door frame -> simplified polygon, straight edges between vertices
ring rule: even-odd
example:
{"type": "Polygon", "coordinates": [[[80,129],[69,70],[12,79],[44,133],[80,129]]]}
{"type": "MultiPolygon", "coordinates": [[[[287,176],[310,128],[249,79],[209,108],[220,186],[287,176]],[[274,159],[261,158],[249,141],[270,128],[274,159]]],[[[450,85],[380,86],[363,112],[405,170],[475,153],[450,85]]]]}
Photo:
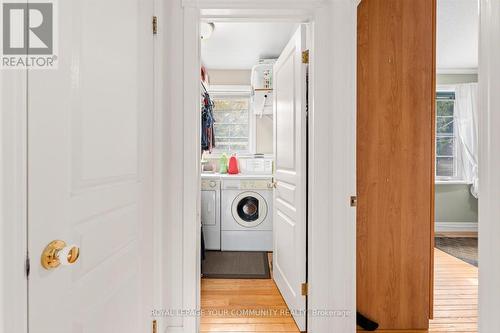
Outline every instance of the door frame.
{"type": "MultiPolygon", "coordinates": [[[[166,220],[166,235],[170,231],[177,234],[177,238],[170,237],[170,249],[175,248],[182,259],[181,273],[178,265],[167,263],[174,258],[165,255],[163,274],[171,277],[170,288],[181,288],[180,292],[165,293],[164,304],[180,304],[184,310],[200,311],[200,152],[199,81],[200,75],[199,20],[209,17],[213,20],[265,21],[278,20],[310,23],[312,28],[310,36],[311,46],[309,70],[310,93],[309,128],[308,243],[308,330],[318,332],[325,331],[346,332],[355,330],[355,209],[350,206],[350,196],[355,194],[354,160],[355,156],[355,60],[352,56],[355,52],[356,3],[351,0],[324,1],[298,0],[293,1],[273,0],[266,1],[254,0],[183,0],[181,7],[169,8],[171,12],[164,12],[165,29],[176,32],[165,36],[163,54],[172,57],[168,64],[174,72],[166,75],[182,75],[174,82],[167,77],[163,85],[172,93],[168,95],[169,103],[180,107],[181,112],[165,105],[164,109],[170,120],[183,125],[172,129],[182,152],[179,163],[182,167],[181,181],[174,180],[179,186],[177,195],[181,197],[181,213],[171,213],[181,217],[182,225],[173,218],[166,220]],[[342,154],[342,159],[332,159],[331,151],[342,154]],[[333,141],[334,131],[343,137],[337,141],[333,141]],[[174,69],[173,64],[182,66],[181,70],[174,69]],[[328,184],[336,184],[335,191],[328,184]],[[181,51],[174,46],[181,45],[181,51]],[[338,213],[332,215],[332,209],[338,213]]],[[[165,332],[196,332],[200,321],[198,316],[184,316],[176,319],[159,323],[165,332]]],[[[164,177],[169,180],[177,174],[168,169],[164,177]]],[[[178,197],[169,200],[179,202],[178,197]]]]}

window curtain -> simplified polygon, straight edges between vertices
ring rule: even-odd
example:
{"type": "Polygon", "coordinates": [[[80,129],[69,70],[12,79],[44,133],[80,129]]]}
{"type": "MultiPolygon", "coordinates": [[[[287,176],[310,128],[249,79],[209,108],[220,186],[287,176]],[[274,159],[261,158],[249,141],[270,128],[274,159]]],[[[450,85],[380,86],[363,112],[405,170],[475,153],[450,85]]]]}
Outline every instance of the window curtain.
{"type": "Polygon", "coordinates": [[[470,190],[472,195],[477,198],[479,194],[478,181],[478,99],[477,97],[478,87],[477,83],[457,84],[455,90],[455,120],[457,123],[457,132],[459,140],[459,148],[461,151],[461,160],[464,178],[471,186],[470,190]]]}

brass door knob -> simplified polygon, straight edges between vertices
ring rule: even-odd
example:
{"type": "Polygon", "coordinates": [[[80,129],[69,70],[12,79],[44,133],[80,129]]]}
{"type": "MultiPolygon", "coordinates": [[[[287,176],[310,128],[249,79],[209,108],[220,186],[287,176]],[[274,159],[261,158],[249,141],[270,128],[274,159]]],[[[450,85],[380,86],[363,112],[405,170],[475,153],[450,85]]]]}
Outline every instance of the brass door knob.
{"type": "Polygon", "coordinates": [[[48,270],[56,268],[62,265],[69,265],[73,264],[78,260],[79,256],[79,249],[76,245],[72,245],[68,246],[64,241],[58,240],[54,240],[46,246],[42,254],[41,259],[41,263],[44,268],[48,270]]]}

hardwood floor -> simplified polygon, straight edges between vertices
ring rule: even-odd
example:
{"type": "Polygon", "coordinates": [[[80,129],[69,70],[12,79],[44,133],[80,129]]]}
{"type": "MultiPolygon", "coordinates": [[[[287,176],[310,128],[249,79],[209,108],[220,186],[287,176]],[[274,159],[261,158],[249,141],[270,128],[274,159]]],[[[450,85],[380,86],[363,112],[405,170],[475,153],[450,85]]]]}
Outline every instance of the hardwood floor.
{"type": "Polygon", "coordinates": [[[478,332],[477,326],[478,308],[478,269],[475,267],[443,252],[435,248],[435,270],[434,315],[434,319],[430,321],[429,333],[456,332],[478,332]]]}
{"type": "MultiPolygon", "coordinates": [[[[477,333],[478,299],[478,270],[477,268],[454,257],[449,255],[441,250],[435,249],[434,286],[434,319],[430,321],[429,329],[428,333],[443,333],[447,332],[460,333],[477,333]]],[[[427,331],[395,331],[376,331],[380,333],[419,333],[427,331]]]]}
{"type": "Polygon", "coordinates": [[[261,279],[257,280],[249,279],[202,279],[201,284],[202,295],[201,300],[201,307],[202,311],[200,332],[299,332],[277,287],[272,279],[261,279]]]}
{"type": "MultiPolygon", "coordinates": [[[[202,314],[200,332],[299,332],[292,318],[287,312],[287,307],[273,280],[246,280],[202,279],[201,284],[202,293],[201,302],[202,314]]],[[[478,269],[435,248],[435,268],[434,319],[430,321],[429,333],[477,333],[478,277],[478,269]]],[[[421,331],[403,331],[408,333],[421,331]]],[[[392,333],[398,333],[398,331],[388,331],[392,333]]]]}
{"type": "MultiPolygon", "coordinates": [[[[201,283],[201,306],[202,310],[200,332],[218,332],[222,333],[229,332],[235,333],[268,332],[296,333],[300,332],[288,310],[287,306],[273,279],[210,279],[202,278],[201,283]]],[[[269,268],[272,276],[272,252],[268,253],[269,268]]]]}

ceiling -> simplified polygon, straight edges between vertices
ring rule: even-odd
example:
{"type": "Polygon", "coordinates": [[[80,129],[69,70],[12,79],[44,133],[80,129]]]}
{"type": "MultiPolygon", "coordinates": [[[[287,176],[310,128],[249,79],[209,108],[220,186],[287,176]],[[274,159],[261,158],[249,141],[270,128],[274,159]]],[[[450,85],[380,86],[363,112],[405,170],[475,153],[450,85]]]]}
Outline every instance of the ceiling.
{"type": "MultiPolygon", "coordinates": [[[[201,41],[201,51],[203,64],[209,69],[249,69],[262,58],[277,58],[297,27],[297,23],[283,22],[215,22],[215,28],[211,37],[201,41]]],[[[478,49],[479,19],[478,0],[438,0],[437,17],[437,66],[438,72],[466,73],[476,70],[478,66],[478,49]]]]}
{"type": "Polygon", "coordinates": [[[202,61],[206,68],[211,69],[250,69],[254,65],[262,58],[277,58],[283,49],[297,27],[297,23],[283,22],[276,23],[260,22],[215,22],[215,28],[210,38],[205,40],[201,40],[201,49],[202,61]]]}
{"type": "Polygon", "coordinates": [[[437,66],[438,72],[444,72],[448,71],[457,73],[461,71],[465,72],[477,69],[478,65],[478,49],[479,21],[478,0],[438,0],[437,19],[437,66]]]}

